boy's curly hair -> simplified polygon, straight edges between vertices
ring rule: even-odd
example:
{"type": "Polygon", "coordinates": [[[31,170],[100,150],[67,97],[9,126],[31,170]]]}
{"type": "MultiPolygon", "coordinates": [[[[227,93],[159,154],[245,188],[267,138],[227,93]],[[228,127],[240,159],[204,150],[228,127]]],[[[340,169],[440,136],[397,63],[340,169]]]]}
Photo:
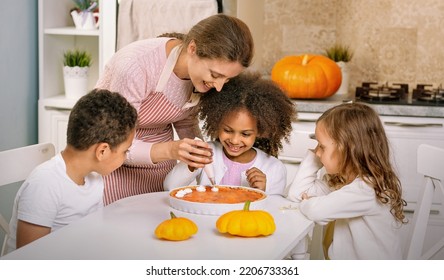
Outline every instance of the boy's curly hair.
{"type": "Polygon", "coordinates": [[[254,146],[273,156],[277,156],[282,147],[282,142],[283,138],[288,144],[292,126],[292,122],[296,120],[297,114],[295,106],[291,100],[286,95],[273,81],[262,78],[258,72],[245,72],[225,83],[220,93],[213,89],[204,94],[199,105],[199,119],[204,121],[203,129],[208,136],[213,140],[218,140],[218,134],[219,128],[224,117],[229,113],[244,109],[248,110],[257,122],[258,134],[254,146]]]}
{"type": "Polygon", "coordinates": [[[123,96],[116,92],[111,92],[105,89],[94,89],[79,99],[71,111],[68,122],[67,135],[67,143],[76,149],[81,150],[86,150],[91,146],[98,143],[108,143],[112,150],[118,147],[121,143],[125,142],[128,137],[137,124],[137,111],[123,96]]]}

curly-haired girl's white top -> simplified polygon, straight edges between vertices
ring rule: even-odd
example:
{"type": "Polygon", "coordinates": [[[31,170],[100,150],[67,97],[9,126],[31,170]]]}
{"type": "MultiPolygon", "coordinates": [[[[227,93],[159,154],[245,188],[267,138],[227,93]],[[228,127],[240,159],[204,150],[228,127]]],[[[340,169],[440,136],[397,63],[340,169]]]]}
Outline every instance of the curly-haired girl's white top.
{"type": "MultiPolygon", "coordinates": [[[[286,184],[286,169],[283,163],[276,158],[267,154],[259,149],[256,149],[257,153],[256,158],[252,166],[257,168],[267,175],[266,193],[270,195],[273,194],[277,194],[282,195],[286,184]]],[[[164,190],[170,190],[182,186],[190,185],[195,179],[198,185],[207,185],[211,184],[203,169],[197,169],[193,172],[189,171],[188,166],[180,161],[167,176],[164,182],[164,190]]],[[[213,161],[216,184],[220,183],[228,169],[223,160],[223,150],[222,145],[218,142],[208,142],[213,150],[213,161]]],[[[241,186],[249,186],[245,176],[241,181],[241,186]]]]}

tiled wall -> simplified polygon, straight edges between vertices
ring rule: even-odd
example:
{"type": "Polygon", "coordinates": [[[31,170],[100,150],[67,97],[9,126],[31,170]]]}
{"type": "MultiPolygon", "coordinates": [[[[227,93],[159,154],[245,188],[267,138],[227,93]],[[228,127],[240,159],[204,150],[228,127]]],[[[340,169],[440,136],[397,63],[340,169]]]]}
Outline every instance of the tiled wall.
{"type": "Polygon", "coordinates": [[[261,53],[257,53],[260,64],[255,66],[266,74],[270,74],[273,64],[282,57],[288,55],[296,55],[304,53],[323,53],[323,50],[337,42],[347,44],[354,52],[354,56],[350,64],[350,81],[349,92],[354,93],[356,87],[365,81],[409,83],[411,87],[419,83],[432,83],[436,86],[444,82],[444,0],[438,0],[325,0],[264,0],[264,17],[263,26],[252,26],[252,29],[263,29],[262,39],[256,39],[256,44],[261,44],[261,53]]]}

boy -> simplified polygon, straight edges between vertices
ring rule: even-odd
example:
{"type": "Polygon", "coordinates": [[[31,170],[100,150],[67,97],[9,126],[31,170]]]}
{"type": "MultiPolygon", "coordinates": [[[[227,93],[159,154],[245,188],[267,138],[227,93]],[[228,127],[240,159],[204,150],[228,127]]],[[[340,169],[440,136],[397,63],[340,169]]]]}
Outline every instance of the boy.
{"type": "Polygon", "coordinates": [[[111,173],[123,163],[134,136],[137,117],[137,113],[133,106],[120,94],[100,89],[95,89],[78,100],[69,116],[67,132],[67,145],[65,149],[48,161],[36,167],[21,187],[16,196],[10,226],[11,233],[8,239],[8,252],[21,247],[95,211],[103,206],[103,193],[104,185],[102,176],[111,173]]]}

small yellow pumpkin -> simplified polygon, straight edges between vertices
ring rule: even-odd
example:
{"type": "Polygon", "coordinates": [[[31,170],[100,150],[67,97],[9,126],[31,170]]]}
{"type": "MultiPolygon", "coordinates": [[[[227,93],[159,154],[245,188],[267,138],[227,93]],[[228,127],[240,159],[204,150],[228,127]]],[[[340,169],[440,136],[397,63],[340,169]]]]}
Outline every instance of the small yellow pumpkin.
{"type": "Polygon", "coordinates": [[[271,79],[283,89],[290,98],[313,99],[327,98],[334,94],[340,87],[342,80],[342,76],[340,68],[334,61],[327,57],[322,55],[306,55],[297,56],[287,56],[276,62],[271,71],[271,79]]]}
{"type": "Polygon", "coordinates": [[[267,236],[273,234],[276,228],[273,216],[267,212],[262,210],[249,210],[250,201],[246,201],[243,210],[234,210],[226,213],[219,217],[216,223],[216,227],[220,233],[227,233],[238,236],[246,237],[267,236]]]}
{"type": "Polygon", "coordinates": [[[193,235],[197,233],[198,229],[197,225],[192,221],[186,218],[182,217],[176,217],[174,213],[170,212],[171,219],[166,220],[159,224],[155,230],[155,235],[160,239],[164,239],[174,241],[178,241],[185,240],[189,238],[193,235]]]}

